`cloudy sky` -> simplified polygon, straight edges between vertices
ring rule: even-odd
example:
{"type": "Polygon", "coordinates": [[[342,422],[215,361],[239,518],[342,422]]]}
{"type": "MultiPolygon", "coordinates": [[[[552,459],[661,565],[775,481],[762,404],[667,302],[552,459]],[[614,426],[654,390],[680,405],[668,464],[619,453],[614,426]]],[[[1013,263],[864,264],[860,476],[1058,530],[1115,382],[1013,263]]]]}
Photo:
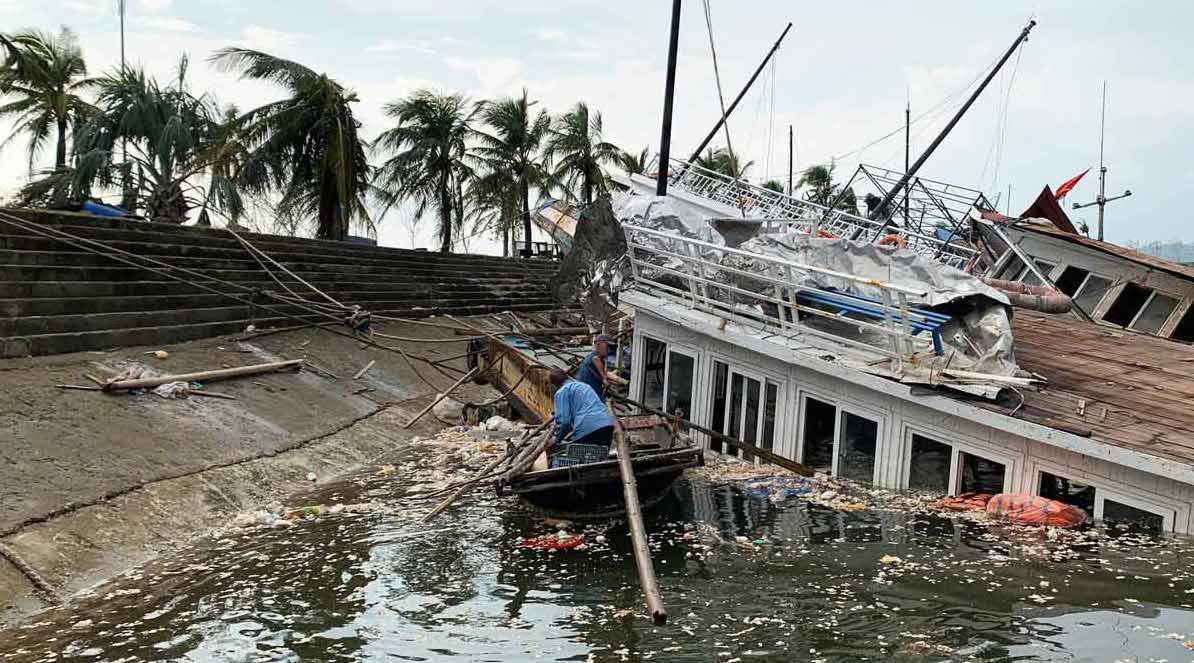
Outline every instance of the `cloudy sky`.
{"type": "MultiPolygon", "coordinates": [[[[797,169],[836,158],[840,175],[847,178],[859,162],[902,168],[902,133],[859,150],[902,125],[905,99],[912,101],[914,157],[943,126],[971,83],[999,57],[1030,17],[1039,21],[1029,41],[925,166],[923,176],[983,190],[1005,210],[1021,211],[1047,182],[1053,186],[1098,162],[1100,90],[1107,80],[1107,157],[1110,194],[1130,187],[1136,195],[1108,207],[1107,236],[1114,241],[1194,239],[1194,228],[1180,204],[1194,180],[1194,45],[1185,33],[1194,20],[1194,3],[1080,2],[882,2],[845,0],[829,3],[711,0],[713,24],[725,93],[732,96],[789,20],[796,24],[774,62],[730,122],[734,148],[754,161],[750,178],[787,177],[787,126],[795,127],[797,169]]],[[[245,108],[277,97],[271,86],[240,82],[202,62],[214,49],[232,44],[262,49],[328,72],[360,93],[359,115],[369,136],[384,126],[381,104],[422,87],[464,92],[476,99],[514,93],[524,86],[549,110],[560,111],[582,98],[604,115],[607,138],[627,149],[658,148],[669,2],[662,0],[552,0],[128,0],[127,49],[129,60],[167,78],[183,51],[192,55],[192,85],[245,108]]],[[[102,72],[120,62],[116,0],[0,0],[0,29],[72,27],[78,34],[93,72],[102,72]]],[[[688,0],[682,21],[673,150],[686,154],[719,116],[702,3],[688,0]]],[[[382,221],[381,242],[395,246],[430,245],[430,220],[414,232],[400,212],[382,221]]],[[[21,144],[0,152],[0,195],[11,193],[27,172],[21,144]]],[[[1093,171],[1070,196],[1070,201],[1089,201],[1098,190],[1093,171]]],[[[1072,213],[1094,225],[1093,210],[1072,213]]]]}

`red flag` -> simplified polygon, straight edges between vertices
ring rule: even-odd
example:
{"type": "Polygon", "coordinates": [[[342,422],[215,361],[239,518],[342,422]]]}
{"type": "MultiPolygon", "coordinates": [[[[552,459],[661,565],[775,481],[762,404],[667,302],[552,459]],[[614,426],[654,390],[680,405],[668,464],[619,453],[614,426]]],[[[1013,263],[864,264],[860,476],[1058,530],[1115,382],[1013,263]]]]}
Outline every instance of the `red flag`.
{"type": "Polygon", "coordinates": [[[1062,199],[1070,190],[1072,190],[1083,177],[1083,176],[1089,172],[1090,168],[1085,170],[1085,171],[1066,181],[1058,187],[1055,193],[1055,199],[1062,199]]]}

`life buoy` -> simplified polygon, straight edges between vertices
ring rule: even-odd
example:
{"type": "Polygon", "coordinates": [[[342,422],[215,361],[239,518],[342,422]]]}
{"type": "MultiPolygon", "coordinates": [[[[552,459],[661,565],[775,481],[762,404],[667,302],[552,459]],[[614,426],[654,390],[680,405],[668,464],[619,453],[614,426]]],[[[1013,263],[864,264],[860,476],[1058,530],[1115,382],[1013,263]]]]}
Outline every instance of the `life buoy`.
{"type": "Polygon", "coordinates": [[[894,244],[898,249],[907,249],[907,244],[906,240],[903,236],[893,233],[884,236],[876,243],[881,246],[894,244]]]}
{"type": "Polygon", "coordinates": [[[817,237],[821,238],[834,239],[838,239],[837,235],[836,235],[829,231],[824,229],[819,229],[817,233],[817,237]]]}

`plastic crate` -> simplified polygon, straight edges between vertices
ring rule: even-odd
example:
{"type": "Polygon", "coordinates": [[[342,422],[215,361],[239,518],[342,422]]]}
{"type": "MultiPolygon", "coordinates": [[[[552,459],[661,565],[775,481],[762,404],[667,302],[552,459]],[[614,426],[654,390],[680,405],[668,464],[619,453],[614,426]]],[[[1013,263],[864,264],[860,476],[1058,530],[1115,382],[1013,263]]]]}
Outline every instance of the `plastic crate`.
{"type": "Polygon", "coordinates": [[[609,447],[601,445],[569,443],[564,445],[561,451],[551,456],[551,468],[564,467],[600,462],[608,460],[609,447]]]}

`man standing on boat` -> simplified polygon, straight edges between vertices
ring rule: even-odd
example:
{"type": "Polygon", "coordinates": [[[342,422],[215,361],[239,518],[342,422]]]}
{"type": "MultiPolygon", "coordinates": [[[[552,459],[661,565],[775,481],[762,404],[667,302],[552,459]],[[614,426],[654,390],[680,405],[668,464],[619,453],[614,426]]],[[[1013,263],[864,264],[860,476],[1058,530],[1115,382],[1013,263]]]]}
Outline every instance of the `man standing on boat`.
{"type": "Polygon", "coordinates": [[[594,338],[594,349],[581,364],[577,374],[577,380],[591,387],[601,401],[604,401],[606,394],[606,386],[609,381],[606,365],[606,357],[608,356],[612,339],[603,333],[594,338]]]}
{"type": "Polygon", "coordinates": [[[601,399],[588,384],[575,380],[570,380],[563,371],[552,371],[550,381],[557,389],[554,398],[554,417],[556,432],[555,445],[559,444],[571,433],[572,443],[608,446],[612,443],[614,429],[614,417],[601,399]]]}

